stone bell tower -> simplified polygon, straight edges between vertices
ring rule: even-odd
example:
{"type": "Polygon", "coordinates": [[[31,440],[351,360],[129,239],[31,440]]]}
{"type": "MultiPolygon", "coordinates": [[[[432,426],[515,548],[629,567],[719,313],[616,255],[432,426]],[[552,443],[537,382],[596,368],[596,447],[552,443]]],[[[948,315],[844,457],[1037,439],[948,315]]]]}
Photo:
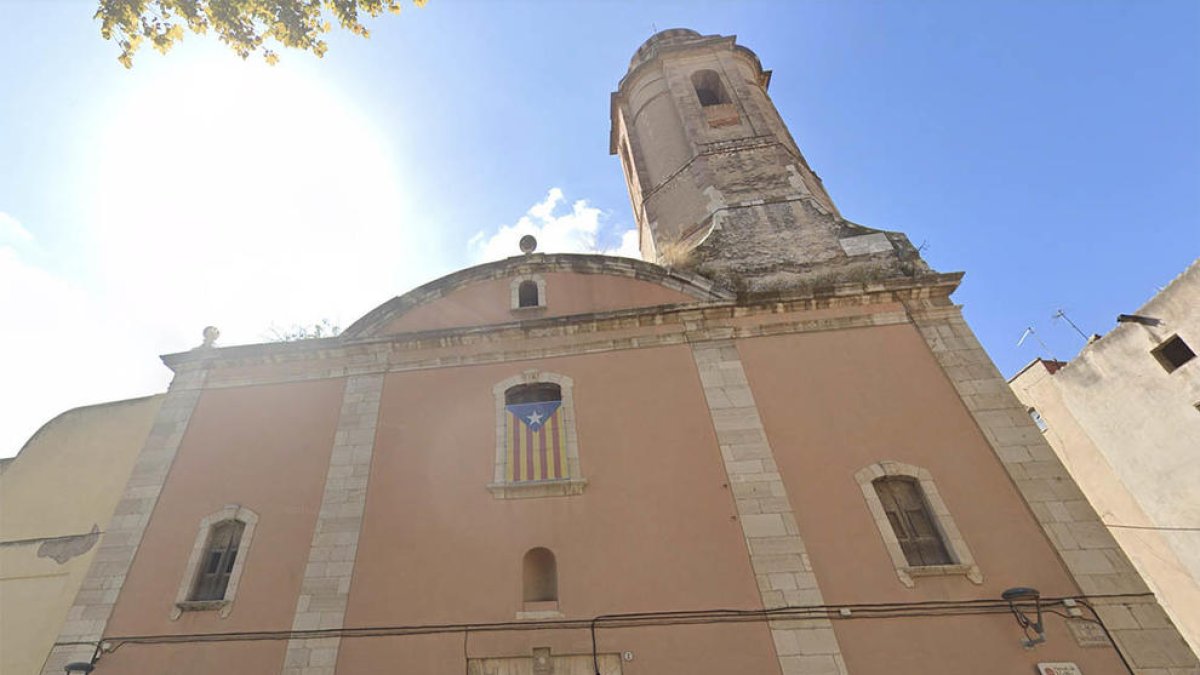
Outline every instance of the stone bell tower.
{"type": "Polygon", "coordinates": [[[640,247],[644,259],[669,266],[690,268],[745,293],[775,292],[841,283],[928,274],[929,269],[903,234],[865,228],[843,219],[816,173],[811,170],[767,93],[771,72],[763,69],[757,56],[730,36],[703,36],[689,29],[669,29],[654,35],[637,50],[611,101],[610,151],[621,159],[639,231],[640,247]]]}

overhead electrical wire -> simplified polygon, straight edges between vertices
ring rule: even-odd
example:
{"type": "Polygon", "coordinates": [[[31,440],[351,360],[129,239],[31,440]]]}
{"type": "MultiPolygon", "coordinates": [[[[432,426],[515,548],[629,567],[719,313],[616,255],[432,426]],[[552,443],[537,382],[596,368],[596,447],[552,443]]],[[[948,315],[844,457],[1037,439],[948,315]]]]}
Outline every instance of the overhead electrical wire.
{"type": "MultiPolygon", "coordinates": [[[[355,638],[491,632],[511,632],[562,629],[589,630],[595,648],[596,630],[643,626],[755,622],[791,619],[863,620],[1009,613],[1012,607],[1002,599],[976,599],[972,600],[794,606],[765,609],[715,609],[605,614],[583,619],[443,624],[397,625],[306,630],[277,630],[119,636],[105,637],[98,643],[56,643],[60,646],[83,644],[99,646],[104,653],[111,653],[126,645],[184,644],[331,638],[355,638]]],[[[1069,599],[1078,602],[1096,614],[1088,600],[1130,599],[1152,595],[1142,594],[1048,597],[1040,599],[1044,608],[1064,607],[1069,599]]]]}

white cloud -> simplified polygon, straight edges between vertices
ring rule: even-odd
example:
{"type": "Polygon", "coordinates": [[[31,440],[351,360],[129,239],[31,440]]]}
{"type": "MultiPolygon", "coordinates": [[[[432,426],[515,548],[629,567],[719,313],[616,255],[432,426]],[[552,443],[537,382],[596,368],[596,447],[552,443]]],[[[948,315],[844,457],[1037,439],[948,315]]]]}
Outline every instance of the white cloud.
{"type": "Polygon", "coordinates": [[[0,211],[0,244],[7,243],[27,243],[33,241],[33,237],[21,224],[16,218],[7,213],[0,211]]]}
{"type": "Polygon", "coordinates": [[[533,235],[538,240],[538,252],[600,253],[639,258],[636,230],[620,230],[609,224],[603,211],[588,204],[587,200],[581,199],[572,203],[567,211],[560,214],[566,202],[562,189],[555,187],[550,189],[544,199],[530,207],[527,212],[512,225],[504,225],[491,234],[480,231],[469,240],[468,245],[472,258],[477,262],[497,260],[520,254],[518,243],[521,237],[527,234],[533,235]]]}

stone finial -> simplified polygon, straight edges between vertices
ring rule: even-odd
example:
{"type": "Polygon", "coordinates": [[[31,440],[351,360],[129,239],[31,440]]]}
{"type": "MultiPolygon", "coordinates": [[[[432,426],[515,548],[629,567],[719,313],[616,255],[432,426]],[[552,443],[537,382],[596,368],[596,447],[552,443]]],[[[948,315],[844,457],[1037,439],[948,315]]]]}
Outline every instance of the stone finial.
{"type": "Polygon", "coordinates": [[[203,341],[200,347],[203,348],[209,348],[214,347],[214,344],[221,334],[218,328],[214,326],[206,326],[203,330],[203,341]]]}
{"type": "Polygon", "coordinates": [[[537,241],[535,237],[527,234],[521,237],[519,241],[519,247],[522,252],[527,255],[531,254],[537,249],[537,241]]]}

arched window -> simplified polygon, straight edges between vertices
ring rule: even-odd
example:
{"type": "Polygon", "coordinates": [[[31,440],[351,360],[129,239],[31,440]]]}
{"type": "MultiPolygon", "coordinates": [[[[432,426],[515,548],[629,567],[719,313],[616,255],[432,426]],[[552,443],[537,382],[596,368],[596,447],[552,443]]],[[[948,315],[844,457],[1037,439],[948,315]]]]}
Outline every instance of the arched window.
{"type": "Polygon", "coordinates": [[[525,603],[540,602],[557,602],[558,594],[556,560],[554,554],[546,548],[539,547],[529,550],[525,555],[523,561],[523,598],[525,603]]]}
{"type": "Polygon", "coordinates": [[[487,486],[496,498],[516,498],[562,496],[581,494],[586,483],[581,476],[577,438],[574,427],[575,414],[571,378],[556,374],[529,370],[496,384],[493,388],[496,410],[496,446],[494,480],[487,486]]]}
{"type": "Polygon", "coordinates": [[[508,468],[508,480],[514,482],[562,480],[568,476],[566,452],[567,438],[562,413],[562,390],[560,385],[550,382],[535,382],[511,387],[505,391],[506,429],[508,468]]]}
{"type": "Polygon", "coordinates": [[[910,566],[944,565],[953,563],[917,481],[911,477],[899,476],[890,476],[876,479],[873,484],[893,531],[910,566]]]}
{"type": "Polygon", "coordinates": [[[520,281],[518,289],[518,307],[524,308],[527,307],[536,307],[540,305],[538,287],[536,281],[530,280],[520,281]]]}
{"type": "Polygon", "coordinates": [[[185,611],[219,610],[222,619],[231,612],[258,518],[253,511],[241,505],[231,504],[201,520],[187,566],[179,586],[171,618],[176,619],[185,611]]]}
{"type": "Polygon", "coordinates": [[[692,82],[701,105],[705,107],[731,103],[730,99],[718,73],[712,70],[700,70],[692,74],[692,82]]]}
{"type": "Polygon", "coordinates": [[[976,584],[983,584],[983,577],[965,540],[929,472],[925,469],[895,461],[887,460],[866,467],[854,474],[900,580],[905,586],[914,587],[916,577],[939,575],[963,575],[976,584]]]}
{"type": "Polygon", "coordinates": [[[546,307],[546,287],[544,278],[538,274],[527,274],[511,279],[511,309],[515,311],[522,310],[533,310],[546,307]]]}
{"type": "Polygon", "coordinates": [[[195,581],[190,600],[199,601],[223,600],[237,556],[245,524],[235,520],[228,520],[216,524],[211,529],[209,537],[195,581]]]}

